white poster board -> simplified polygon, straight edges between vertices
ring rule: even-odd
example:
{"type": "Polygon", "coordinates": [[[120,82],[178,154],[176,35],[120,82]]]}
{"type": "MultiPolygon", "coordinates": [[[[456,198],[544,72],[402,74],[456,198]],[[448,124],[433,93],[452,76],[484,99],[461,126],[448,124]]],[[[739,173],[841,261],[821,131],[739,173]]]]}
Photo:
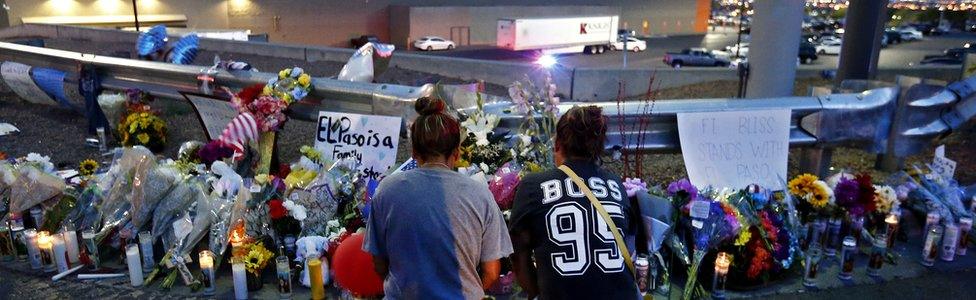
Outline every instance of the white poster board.
{"type": "Polygon", "coordinates": [[[221,99],[206,95],[186,93],[181,94],[190,102],[197,114],[202,124],[209,139],[211,140],[219,138],[225,128],[239,113],[231,102],[221,99]]]}
{"type": "Polygon", "coordinates": [[[739,189],[755,183],[767,187],[781,186],[780,180],[787,177],[787,162],[789,146],[790,122],[791,110],[780,110],[740,111],[687,113],[677,114],[680,143],[684,160],[689,178],[693,184],[700,187],[729,188],[739,189]]]}
{"type": "Polygon", "coordinates": [[[37,86],[30,75],[30,66],[14,62],[7,61],[0,65],[0,75],[2,75],[4,82],[21,98],[26,101],[36,104],[40,104],[55,105],[57,102],[37,86]]]}
{"type": "Polygon", "coordinates": [[[319,116],[318,123],[318,128],[315,141],[315,148],[321,152],[323,156],[333,161],[353,156],[359,164],[359,170],[363,178],[377,179],[395,164],[401,123],[401,118],[397,117],[382,116],[329,112],[322,111],[319,116]]]}

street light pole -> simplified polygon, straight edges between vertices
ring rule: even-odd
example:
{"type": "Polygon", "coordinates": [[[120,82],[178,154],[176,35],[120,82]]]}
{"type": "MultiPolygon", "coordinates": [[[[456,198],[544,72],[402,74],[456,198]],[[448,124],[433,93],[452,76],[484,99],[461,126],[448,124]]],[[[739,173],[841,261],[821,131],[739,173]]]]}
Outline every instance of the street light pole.
{"type": "Polygon", "coordinates": [[[140,30],[140,25],[138,17],[137,2],[137,0],[133,0],[130,2],[132,2],[134,18],[134,22],[136,31],[139,32],[140,30]]]}

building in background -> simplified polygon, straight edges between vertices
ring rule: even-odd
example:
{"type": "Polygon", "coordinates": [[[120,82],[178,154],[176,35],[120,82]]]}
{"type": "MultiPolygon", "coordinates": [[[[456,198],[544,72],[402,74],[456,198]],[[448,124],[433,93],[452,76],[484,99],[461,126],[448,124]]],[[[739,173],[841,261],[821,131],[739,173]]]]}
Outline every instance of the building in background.
{"type": "MultiPolygon", "coordinates": [[[[496,22],[501,18],[613,15],[620,15],[620,28],[628,28],[642,35],[705,33],[711,8],[711,0],[607,0],[603,1],[581,0],[327,0],[321,1],[299,0],[136,0],[141,23],[183,26],[196,30],[248,30],[255,34],[267,34],[272,42],[348,47],[350,39],[363,35],[375,35],[381,40],[405,47],[411,40],[427,35],[437,35],[458,41],[460,45],[475,44],[494,45],[496,22]]],[[[63,24],[123,28],[132,27],[132,0],[0,0],[6,3],[9,25],[29,23],[63,24]]]]}

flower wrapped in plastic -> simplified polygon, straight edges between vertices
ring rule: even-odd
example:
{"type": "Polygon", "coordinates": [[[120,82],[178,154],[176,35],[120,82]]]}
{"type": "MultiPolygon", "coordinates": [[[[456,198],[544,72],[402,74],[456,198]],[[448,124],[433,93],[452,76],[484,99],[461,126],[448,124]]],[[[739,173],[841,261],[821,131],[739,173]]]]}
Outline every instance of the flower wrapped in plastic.
{"type": "Polygon", "coordinates": [[[141,187],[148,178],[148,174],[157,164],[154,154],[144,147],[136,146],[137,147],[117,149],[116,157],[107,173],[101,177],[98,183],[105,196],[104,200],[101,206],[102,217],[102,226],[96,235],[98,242],[102,241],[122,225],[129,221],[131,216],[131,208],[133,203],[143,201],[144,195],[141,187]]]}
{"type": "Polygon", "coordinates": [[[227,165],[220,161],[213,163],[212,172],[220,177],[213,185],[212,197],[214,201],[212,206],[211,215],[213,222],[210,229],[210,249],[216,256],[222,256],[226,250],[226,247],[230,237],[231,228],[235,228],[242,225],[246,204],[251,195],[249,191],[245,190],[242,178],[227,165]]]}
{"type": "Polygon", "coordinates": [[[131,212],[131,221],[133,228],[140,229],[149,222],[158,206],[171,191],[179,178],[178,173],[175,168],[167,165],[158,164],[151,169],[147,173],[145,178],[140,185],[133,186],[133,192],[131,212]]]}
{"type": "Polygon", "coordinates": [[[496,203],[502,211],[510,209],[514,201],[515,190],[520,181],[520,170],[515,168],[510,163],[504,165],[499,169],[488,183],[489,190],[490,190],[496,203]]]}
{"type": "Polygon", "coordinates": [[[287,199],[291,201],[296,205],[303,207],[307,217],[302,221],[302,236],[309,236],[313,235],[328,236],[328,222],[338,217],[343,217],[337,215],[340,205],[355,199],[357,192],[359,180],[355,159],[343,159],[334,163],[327,169],[319,174],[308,186],[292,189],[287,199]]]}
{"type": "Polygon", "coordinates": [[[163,249],[170,249],[174,243],[173,223],[181,217],[185,211],[191,207],[193,203],[200,201],[205,201],[206,197],[204,193],[203,176],[195,176],[177,181],[171,191],[160,202],[153,213],[152,220],[152,233],[154,239],[161,239],[163,244],[163,249]]]}
{"type": "MultiPolygon", "coordinates": [[[[14,179],[10,185],[10,190],[9,211],[19,213],[48,200],[59,196],[63,193],[66,187],[63,180],[59,177],[53,174],[54,168],[47,157],[31,153],[25,159],[21,159],[17,164],[14,179]]],[[[5,175],[6,178],[11,175],[5,175]]]]}
{"type": "Polygon", "coordinates": [[[966,217],[971,218],[975,215],[963,205],[962,198],[964,191],[953,178],[948,178],[936,172],[930,166],[914,165],[909,172],[904,172],[894,175],[890,180],[896,187],[896,196],[905,198],[901,206],[923,214],[936,211],[941,217],[940,221],[946,223],[953,223],[958,222],[959,218],[966,217]]]}
{"type": "Polygon", "coordinates": [[[77,229],[94,229],[98,227],[102,218],[102,214],[99,205],[103,200],[103,195],[99,186],[93,182],[91,182],[82,188],[76,202],[75,208],[70,212],[66,218],[66,222],[71,222],[77,229]]]}
{"type": "Polygon", "coordinates": [[[734,259],[730,272],[737,275],[730,276],[730,283],[742,287],[753,286],[766,283],[785,274],[792,267],[796,257],[801,253],[798,237],[801,227],[796,221],[791,197],[784,197],[787,193],[776,193],[756,185],[751,185],[745,189],[737,191],[720,198],[737,208],[737,216],[744,226],[731,245],[722,246],[723,251],[731,253],[734,259]]]}

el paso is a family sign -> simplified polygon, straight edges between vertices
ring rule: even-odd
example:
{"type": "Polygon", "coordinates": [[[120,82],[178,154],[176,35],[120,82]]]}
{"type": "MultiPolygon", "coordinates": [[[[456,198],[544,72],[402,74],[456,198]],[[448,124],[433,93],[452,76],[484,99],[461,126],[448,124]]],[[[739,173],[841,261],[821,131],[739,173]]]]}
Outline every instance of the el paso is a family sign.
{"type": "Polygon", "coordinates": [[[377,179],[395,164],[400,131],[401,119],[397,117],[382,116],[329,112],[321,111],[318,120],[318,128],[314,147],[325,156],[334,161],[346,158],[354,158],[359,164],[359,171],[364,178],[377,179]]]}

